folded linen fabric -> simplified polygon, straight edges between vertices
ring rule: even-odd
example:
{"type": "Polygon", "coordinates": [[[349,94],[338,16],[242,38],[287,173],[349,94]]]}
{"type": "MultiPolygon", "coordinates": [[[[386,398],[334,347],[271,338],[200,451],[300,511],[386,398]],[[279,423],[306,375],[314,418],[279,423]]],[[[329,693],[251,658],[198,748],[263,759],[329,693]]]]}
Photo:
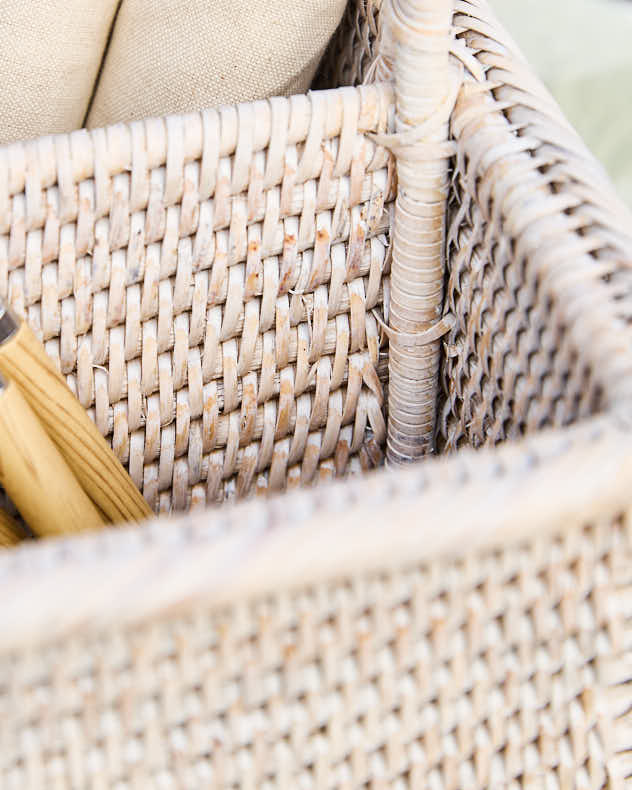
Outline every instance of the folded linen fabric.
{"type": "Polygon", "coordinates": [[[108,123],[176,112],[184,112],[221,104],[304,92],[309,86],[327,44],[340,21],[346,5],[345,0],[268,0],[252,4],[252,0],[149,0],[123,0],[115,23],[111,41],[89,115],[88,126],[97,127],[108,123]]]}
{"type": "Polygon", "coordinates": [[[116,9],[119,0],[2,0],[0,7],[0,129],[0,144],[51,133],[67,132],[82,126],[86,115],[116,9]]]}

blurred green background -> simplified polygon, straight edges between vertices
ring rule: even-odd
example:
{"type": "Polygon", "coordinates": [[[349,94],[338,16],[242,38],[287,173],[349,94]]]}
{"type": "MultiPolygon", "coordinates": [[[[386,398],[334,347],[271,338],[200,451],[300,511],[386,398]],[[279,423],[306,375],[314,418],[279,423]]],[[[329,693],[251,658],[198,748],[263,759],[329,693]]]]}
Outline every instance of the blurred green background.
{"type": "Polygon", "coordinates": [[[590,148],[606,167],[621,196],[632,206],[632,2],[628,0],[490,0],[497,14],[536,71],[560,104],[568,117],[590,148]]]}

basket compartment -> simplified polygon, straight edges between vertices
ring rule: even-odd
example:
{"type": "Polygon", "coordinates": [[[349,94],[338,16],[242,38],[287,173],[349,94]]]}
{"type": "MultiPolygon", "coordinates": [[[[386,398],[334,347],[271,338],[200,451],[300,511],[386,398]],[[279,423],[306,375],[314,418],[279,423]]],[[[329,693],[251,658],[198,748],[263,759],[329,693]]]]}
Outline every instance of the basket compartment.
{"type": "MultiPolygon", "coordinates": [[[[390,236],[397,187],[393,157],[370,136],[394,130],[394,96],[391,86],[376,84],[253,103],[12,145],[0,151],[0,294],[39,331],[49,352],[156,512],[165,513],[362,473],[383,462],[389,347],[378,321],[388,320],[390,236]]],[[[504,49],[492,36],[470,30],[456,13],[457,39],[478,55],[468,61],[471,81],[487,64],[510,83],[457,102],[450,134],[460,142],[449,196],[445,311],[456,320],[442,344],[436,451],[443,452],[515,438],[548,425],[562,426],[608,408],[623,377],[617,373],[618,338],[603,331],[597,344],[563,286],[547,273],[549,248],[540,256],[538,217],[522,224],[514,195],[525,175],[556,222],[552,257],[576,254],[592,291],[587,304],[593,312],[616,312],[616,295],[630,287],[630,274],[612,266],[626,244],[601,229],[594,196],[601,177],[575,135],[556,114],[549,143],[540,125],[554,113],[544,94],[533,97],[507,77],[504,49]],[[489,136],[516,167],[498,171],[495,151],[480,145],[489,136]],[[492,131],[476,132],[481,118],[494,118],[492,131]],[[515,127],[531,117],[530,137],[515,127]],[[527,103],[539,107],[525,117],[527,103]]],[[[379,48],[379,3],[351,3],[317,77],[318,87],[371,78],[375,72],[388,73],[387,59],[372,67],[379,48]]],[[[612,209],[608,185],[596,196],[612,209]]]]}
{"type": "Polygon", "coordinates": [[[151,504],[159,512],[219,502],[256,491],[277,490],[368,468],[379,462],[384,431],[382,408],[386,364],[374,311],[383,312],[391,206],[395,191],[391,157],[365,134],[389,130],[393,117],[391,88],[373,86],[220,109],[184,118],[168,118],[11,146],[0,154],[5,166],[4,283],[3,295],[41,334],[50,353],[151,504]]]}

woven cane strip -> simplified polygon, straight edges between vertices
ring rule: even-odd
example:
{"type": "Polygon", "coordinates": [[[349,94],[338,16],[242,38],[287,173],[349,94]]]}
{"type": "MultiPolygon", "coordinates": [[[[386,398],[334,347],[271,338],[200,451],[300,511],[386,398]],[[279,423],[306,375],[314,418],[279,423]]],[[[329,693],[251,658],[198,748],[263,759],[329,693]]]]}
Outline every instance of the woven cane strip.
{"type": "Polygon", "coordinates": [[[0,777],[5,788],[213,787],[346,788],[365,786],[415,788],[561,787],[621,788],[626,758],[616,755],[624,727],[617,721],[630,705],[630,690],[623,684],[630,639],[629,568],[632,556],[629,518],[611,518],[566,531],[564,536],[507,546],[500,551],[417,565],[397,573],[359,575],[210,612],[204,609],[142,627],[94,637],[75,637],[32,652],[0,659],[0,777]]]}
{"type": "MultiPolygon", "coordinates": [[[[391,90],[383,86],[261,102],[188,116],[154,120],[11,146],[0,151],[0,293],[39,332],[67,379],[154,508],[163,512],[230,496],[281,488],[295,483],[297,462],[302,483],[347,470],[347,463],[367,442],[383,443],[382,384],[387,369],[379,363],[379,332],[372,310],[382,307],[390,206],[394,196],[393,168],[387,152],[365,136],[365,132],[389,132],[393,114],[391,90]]],[[[360,467],[381,454],[364,449],[360,467]]]]}

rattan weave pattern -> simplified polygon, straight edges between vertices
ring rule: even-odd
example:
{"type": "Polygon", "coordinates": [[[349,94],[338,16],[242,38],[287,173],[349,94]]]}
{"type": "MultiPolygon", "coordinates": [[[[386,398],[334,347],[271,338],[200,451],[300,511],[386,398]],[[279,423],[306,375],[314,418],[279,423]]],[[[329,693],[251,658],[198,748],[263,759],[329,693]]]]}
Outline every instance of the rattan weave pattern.
{"type": "Polygon", "coordinates": [[[394,182],[390,157],[363,133],[388,131],[392,122],[391,88],[383,86],[261,102],[187,117],[149,121],[13,146],[2,151],[4,236],[0,237],[0,293],[37,328],[85,408],[93,407],[95,420],[152,506],[162,512],[215,502],[257,490],[275,489],[364,468],[378,462],[385,426],[381,409],[386,360],[379,360],[380,333],[372,308],[381,307],[394,182]]]}
{"type": "MultiPolygon", "coordinates": [[[[606,312],[623,320],[620,325],[626,336],[632,310],[632,275],[625,265],[632,241],[627,210],[614,195],[604,173],[541,84],[531,77],[529,68],[508,35],[498,25],[485,2],[461,0],[455,4],[453,54],[466,65],[466,90],[462,90],[453,114],[451,132],[458,141],[450,196],[445,311],[457,321],[444,340],[442,372],[444,394],[437,427],[437,448],[441,453],[468,444],[494,443],[551,425],[562,426],[603,409],[612,398],[603,394],[629,381],[629,375],[603,369],[624,360],[620,338],[613,341],[612,355],[589,361],[584,358],[592,339],[585,319],[606,312]],[[573,304],[563,281],[580,282],[573,304]]],[[[381,70],[374,65],[379,53],[380,3],[361,1],[350,6],[321,72],[319,86],[343,85],[350,79],[372,79],[381,70]]]]}
{"type": "MultiPolygon", "coordinates": [[[[0,555],[0,782],[1,788],[300,788],[337,789],[474,788],[623,790],[631,775],[632,563],[632,221],[605,176],[481,0],[456,1],[450,61],[463,79],[449,123],[453,175],[448,210],[443,354],[440,449],[460,451],[414,465],[198,512],[197,503],[245,492],[246,467],[266,444],[258,426],[270,425],[277,464],[251,476],[255,487],[288,486],[380,464],[385,434],[380,389],[387,358],[377,319],[389,321],[389,246],[396,191],[393,160],[370,133],[397,132],[393,88],[378,84],[29,143],[0,151],[0,213],[6,262],[0,285],[37,328],[102,427],[159,510],[191,504],[194,512],[79,538],[23,545],[0,555]],[[201,371],[204,387],[216,387],[218,449],[204,451],[204,403],[195,407],[188,385],[201,371]],[[254,345],[246,341],[248,304],[258,309],[254,345]],[[262,399],[263,421],[241,406],[262,399]],[[279,363],[281,324],[290,333],[279,363]],[[177,412],[161,412],[174,392],[177,412]],[[241,372],[242,347],[253,349],[241,372]],[[289,407],[279,424],[281,398],[289,407]]],[[[321,74],[319,87],[389,76],[392,53],[382,47],[380,15],[408,0],[353,0],[321,74]]],[[[418,0],[414,11],[438,7],[440,0],[418,0]]]]}
{"type": "Polygon", "coordinates": [[[456,325],[447,336],[443,370],[445,397],[439,429],[442,451],[450,451],[464,445],[478,447],[488,443],[493,444],[553,425],[563,426],[601,410],[601,389],[598,378],[577,351],[551,296],[528,268],[528,262],[517,260],[508,239],[483,220],[480,208],[475,203],[456,213],[454,253],[449,258],[450,271],[446,306],[457,318],[456,325]],[[471,226],[461,217],[471,215],[471,226]]]}
{"type": "MultiPolygon", "coordinates": [[[[481,221],[473,232],[460,228],[458,251],[451,259],[449,305],[458,318],[456,327],[448,336],[443,370],[445,395],[439,427],[439,447],[441,452],[449,452],[463,446],[478,447],[511,439],[553,425],[560,427],[600,411],[600,390],[590,369],[583,366],[563,326],[555,323],[550,303],[538,293],[537,286],[512,289],[506,284],[519,275],[514,269],[514,260],[502,239],[495,243],[493,252],[483,259],[479,250],[484,249],[486,225],[481,221]]],[[[480,215],[478,209],[472,208],[472,215],[480,215]]]]}
{"type": "Polygon", "coordinates": [[[628,583],[632,549],[629,521],[614,518],[575,529],[561,537],[519,545],[454,562],[436,562],[390,573],[360,576],[209,613],[204,611],[101,637],[74,637],[52,647],[0,659],[0,777],[6,790],[31,787],[140,788],[151,787],[286,788],[417,787],[441,788],[534,787],[619,788],[610,719],[624,713],[630,694],[617,685],[625,678],[624,654],[632,636],[616,602],[620,583],[628,583]]]}
{"type": "Polygon", "coordinates": [[[451,200],[446,310],[456,316],[456,324],[446,338],[443,374],[445,398],[439,429],[442,449],[501,441],[550,424],[561,426],[604,408],[604,396],[617,376],[606,368],[622,356],[619,352],[590,361],[586,322],[605,309],[614,314],[621,305],[622,328],[629,323],[629,296],[632,291],[632,272],[619,262],[629,257],[629,240],[608,227],[623,208],[604,196],[604,175],[542,87],[516,78],[509,69],[507,45],[489,23],[489,12],[478,2],[460,2],[454,22],[461,39],[485,73],[486,89],[482,93],[473,81],[464,85],[452,118],[452,131],[459,141],[451,200]],[[612,213],[608,225],[601,205],[607,203],[612,213]]]}

